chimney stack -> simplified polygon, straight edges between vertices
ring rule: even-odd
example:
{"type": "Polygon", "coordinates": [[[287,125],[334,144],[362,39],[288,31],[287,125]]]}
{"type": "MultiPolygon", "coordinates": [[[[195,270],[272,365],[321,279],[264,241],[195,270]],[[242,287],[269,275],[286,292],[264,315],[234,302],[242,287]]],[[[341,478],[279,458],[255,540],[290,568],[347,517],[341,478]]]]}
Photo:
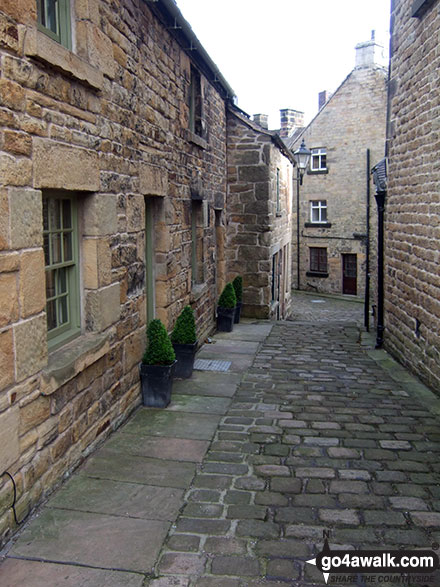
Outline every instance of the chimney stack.
{"type": "Polygon", "coordinates": [[[321,92],[320,91],[318,95],[319,109],[320,110],[328,100],[330,97],[329,91],[325,90],[321,92]]]}
{"type": "Polygon", "coordinates": [[[253,122],[254,122],[258,125],[264,129],[268,130],[268,115],[266,114],[254,114],[253,117],[253,122]]]}
{"type": "Polygon", "coordinates": [[[304,112],[299,111],[291,109],[280,109],[281,126],[280,133],[280,138],[288,138],[292,136],[297,128],[304,128],[304,112]]]}
{"type": "Polygon", "coordinates": [[[373,29],[371,36],[371,40],[367,42],[357,44],[355,48],[356,50],[356,59],[355,68],[364,68],[378,65],[385,66],[384,53],[384,47],[376,43],[375,36],[375,32],[373,29]]]}

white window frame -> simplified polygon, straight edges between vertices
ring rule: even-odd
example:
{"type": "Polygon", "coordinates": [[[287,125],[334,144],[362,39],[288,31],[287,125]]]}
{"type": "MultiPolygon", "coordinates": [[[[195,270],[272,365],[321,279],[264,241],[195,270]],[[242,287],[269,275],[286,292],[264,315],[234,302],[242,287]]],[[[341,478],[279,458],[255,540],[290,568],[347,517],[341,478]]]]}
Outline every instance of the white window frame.
{"type": "Polygon", "coordinates": [[[310,222],[314,224],[323,224],[328,222],[327,215],[327,200],[314,200],[310,202],[310,222]],[[313,218],[315,213],[318,219],[313,218]]]}
{"type": "Polygon", "coordinates": [[[311,148],[310,169],[312,171],[327,171],[327,165],[326,158],[327,154],[326,152],[326,148],[311,148]],[[314,164],[317,163],[317,165],[314,164]]]}

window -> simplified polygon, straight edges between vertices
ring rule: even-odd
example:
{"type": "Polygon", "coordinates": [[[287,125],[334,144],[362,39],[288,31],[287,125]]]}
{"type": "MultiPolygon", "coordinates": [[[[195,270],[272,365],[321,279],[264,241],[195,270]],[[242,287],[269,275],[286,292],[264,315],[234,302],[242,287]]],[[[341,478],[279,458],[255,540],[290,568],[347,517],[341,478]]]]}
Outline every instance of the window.
{"type": "Polygon", "coordinates": [[[327,274],[328,270],[327,259],[327,249],[319,247],[310,247],[310,272],[327,274]]]}
{"type": "Polygon", "coordinates": [[[203,136],[202,109],[202,103],[201,80],[199,72],[195,68],[191,68],[191,74],[189,94],[189,130],[199,136],[203,136]]]}
{"type": "Polygon", "coordinates": [[[280,170],[281,169],[277,168],[276,173],[276,210],[277,214],[281,214],[280,190],[280,170]]]}
{"type": "Polygon", "coordinates": [[[311,171],[327,171],[326,158],[326,148],[315,148],[311,150],[311,154],[310,167],[311,171]]]}
{"type": "Polygon", "coordinates": [[[43,196],[43,229],[46,287],[46,305],[48,340],[49,347],[52,348],[76,336],[80,331],[79,292],[78,257],[78,227],[76,201],[73,197],[61,196],[43,196]]]}
{"type": "Polygon", "coordinates": [[[327,223],[327,201],[324,200],[320,201],[310,201],[310,218],[311,223],[327,223]]]}
{"type": "Polygon", "coordinates": [[[50,37],[67,48],[71,50],[71,23],[70,0],[37,0],[38,22],[39,28],[50,37]]]}
{"type": "Polygon", "coordinates": [[[204,279],[203,262],[203,227],[201,226],[201,218],[203,211],[203,206],[201,202],[196,201],[192,201],[191,216],[191,257],[192,279],[192,286],[203,283],[204,279]]]}

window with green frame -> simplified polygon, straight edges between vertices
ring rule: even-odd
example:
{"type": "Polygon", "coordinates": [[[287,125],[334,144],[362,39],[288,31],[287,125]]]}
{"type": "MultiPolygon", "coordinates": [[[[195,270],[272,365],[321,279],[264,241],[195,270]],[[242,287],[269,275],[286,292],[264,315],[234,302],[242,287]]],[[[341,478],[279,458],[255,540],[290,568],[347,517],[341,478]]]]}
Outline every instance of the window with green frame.
{"type": "Polygon", "coordinates": [[[71,50],[71,19],[70,0],[37,0],[38,27],[40,30],[65,47],[71,50]]]}
{"type": "Polygon", "coordinates": [[[73,338],[80,333],[80,314],[78,252],[78,224],[76,199],[65,195],[43,195],[43,232],[46,282],[46,306],[48,347],[53,348],[73,338]]]}

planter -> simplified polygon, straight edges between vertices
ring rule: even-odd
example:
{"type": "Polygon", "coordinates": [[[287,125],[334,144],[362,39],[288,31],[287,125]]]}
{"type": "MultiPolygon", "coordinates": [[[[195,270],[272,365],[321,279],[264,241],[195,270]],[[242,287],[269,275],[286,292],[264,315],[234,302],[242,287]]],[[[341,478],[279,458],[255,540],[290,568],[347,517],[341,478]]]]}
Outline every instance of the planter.
{"type": "Polygon", "coordinates": [[[238,324],[240,320],[242,302],[237,302],[237,304],[235,308],[234,320],[234,324],[238,324]]]}
{"type": "Polygon", "coordinates": [[[217,330],[223,332],[230,332],[233,330],[233,326],[235,314],[235,308],[227,308],[217,307],[217,330]]]}
{"type": "Polygon", "coordinates": [[[167,407],[171,399],[172,385],[174,372],[176,361],[170,365],[149,365],[141,363],[139,367],[141,381],[142,399],[144,406],[159,408],[163,408],[167,407]]]}
{"type": "Polygon", "coordinates": [[[187,344],[173,343],[173,347],[175,352],[177,361],[174,373],[174,377],[184,378],[188,378],[192,375],[195,356],[197,348],[197,342],[191,344],[187,344]]]}

